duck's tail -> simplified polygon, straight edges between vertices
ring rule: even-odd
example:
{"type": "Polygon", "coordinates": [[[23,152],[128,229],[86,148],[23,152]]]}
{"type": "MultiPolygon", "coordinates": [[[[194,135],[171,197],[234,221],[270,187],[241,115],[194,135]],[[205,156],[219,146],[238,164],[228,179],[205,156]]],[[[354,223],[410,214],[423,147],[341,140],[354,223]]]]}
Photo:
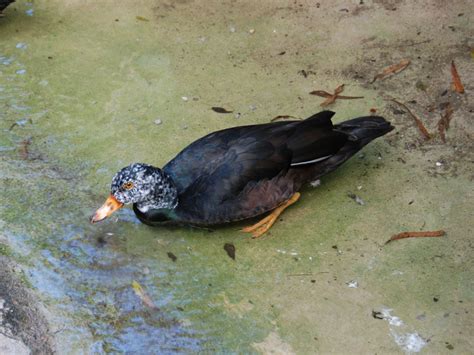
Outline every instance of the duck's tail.
{"type": "Polygon", "coordinates": [[[338,152],[329,158],[314,165],[307,170],[306,181],[312,181],[334,170],[343,163],[355,154],[366,145],[373,140],[384,135],[394,129],[392,125],[382,117],[376,116],[368,116],[353,119],[334,125],[333,129],[338,132],[345,134],[348,138],[345,144],[340,148],[338,152]]]}

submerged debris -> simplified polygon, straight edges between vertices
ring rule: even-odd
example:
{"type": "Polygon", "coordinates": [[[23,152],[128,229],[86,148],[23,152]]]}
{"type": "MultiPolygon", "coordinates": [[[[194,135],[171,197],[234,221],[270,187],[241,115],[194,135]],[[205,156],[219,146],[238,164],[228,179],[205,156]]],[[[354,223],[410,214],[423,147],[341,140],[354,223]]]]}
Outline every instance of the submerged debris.
{"type": "Polygon", "coordinates": [[[149,19],[146,18],[142,16],[136,16],[136,20],[142,21],[145,22],[149,22],[149,19]]]}
{"type": "Polygon", "coordinates": [[[176,255],[171,252],[167,252],[167,256],[174,262],[176,262],[177,258],[176,255]]]}
{"type": "Polygon", "coordinates": [[[136,295],[141,299],[145,306],[146,306],[152,309],[158,309],[158,307],[156,306],[148,295],[137,281],[133,280],[132,283],[132,287],[136,295]]]}
{"type": "Polygon", "coordinates": [[[387,244],[391,242],[396,240],[408,238],[423,237],[441,237],[445,235],[447,233],[443,230],[439,230],[437,231],[429,231],[409,232],[404,232],[394,235],[388,240],[387,240],[385,244],[387,244]]]}
{"type": "Polygon", "coordinates": [[[310,75],[316,75],[315,71],[302,69],[297,72],[297,73],[301,75],[305,78],[306,78],[310,75]]]}
{"type": "Polygon", "coordinates": [[[420,118],[419,118],[403,103],[393,98],[390,100],[396,103],[405,109],[412,117],[417,125],[418,128],[426,140],[432,139],[430,134],[424,125],[420,118]]]}
{"type": "Polygon", "coordinates": [[[31,138],[28,138],[20,142],[20,145],[19,150],[20,156],[23,160],[27,160],[30,158],[29,147],[31,144],[31,138]]]}
{"type": "Polygon", "coordinates": [[[445,112],[441,117],[441,118],[438,122],[438,129],[441,139],[445,144],[446,142],[446,137],[445,133],[449,128],[450,122],[452,118],[452,115],[454,111],[452,106],[449,102],[446,108],[445,112]]]}
{"type": "Polygon", "coordinates": [[[315,180],[310,182],[310,186],[314,188],[320,186],[321,184],[321,180],[319,179],[315,180]]]}
{"type": "Polygon", "coordinates": [[[457,69],[453,60],[451,63],[451,71],[452,77],[453,83],[452,81],[454,91],[455,91],[462,94],[463,92],[464,94],[464,87],[462,83],[459,75],[457,71],[457,69]]]}
{"type": "Polygon", "coordinates": [[[336,99],[360,99],[364,97],[362,96],[347,96],[339,95],[344,89],[344,84],[342,84],[335,89],[333,94],[331,94],[325,91],[321,90],[315,90],[310,92],[311,95],[322,97],[327,99],[321,103],[320,106],[323,107],[327,106],[335,102],[336,99]]]}
{"type": "Polygon", "coordinates": [[[217,113],[222,113],[224,114],[231,113],[234,111],[232,110],[228,110],[224,108],[220,107],[211,107],[212,110],[217,113]]]}
{"type": "Polygon", "coordinates": [[[353,193],[348,193],[348,197],[349,197],[354,200],[354,201],[360,205],[365,205],[365,204],[364,200],[357,195],[353,193]]]}
{"type": "Polygon", "coordinates": [[[355,280],[350,280],[352,281],[346,282],[346,285],[350,288],[358,288],[359,286],[358,282],[355,280]]]}
{"type": "Polygon", "coordinates": [[[227,254],[231,259],[235,260],[235,246],[231,243],[225,243],[224,245],[224,249],[227,253],[227,254]]]}
{"type": "Polygon", "coordinates": [[[371,83],[375,82],[378,79],[383,79],[390,75],[399,73],[405,69],[410,63],[410,59],[403,59],[403,60],[396,64],[391,65],[382,70],[382,72],[374,76],[374,77],[371,83]]]}

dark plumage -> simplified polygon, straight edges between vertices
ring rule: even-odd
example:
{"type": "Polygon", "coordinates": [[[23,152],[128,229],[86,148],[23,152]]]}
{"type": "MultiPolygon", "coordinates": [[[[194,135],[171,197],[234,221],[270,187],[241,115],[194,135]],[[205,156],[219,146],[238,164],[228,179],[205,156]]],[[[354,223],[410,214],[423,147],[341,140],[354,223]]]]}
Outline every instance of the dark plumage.
{"type": "MultiPolygon", "coordinates": [[[[192,143],[161,169],[143,164],[134,164],[121,170],[114,178],[112,186],[112,198],[120,204],[132,203],[137,217],[146,224],[154,225],[168,220],[195,225],[213,225],[241,220],[257,216],[274,209],[294,195],[304,184],[334,170],[372,140],[389,132],[394,128],[384,118],[374,116],[357,118],[334,125],[330,121],[335,112],[323,111],[301,121],[287,121],[231,128],[212,133],[192,143]],[[134,188],[127,189],[123,184],[132,183],[134,188]]],[[[104,214],[93,216],[93,222],[104,218],[104,214]]]]}
{"type": "Polygon", "coordinates": [[[0,17],[4,16],[3,15],[3,13],[2,13],[5,8],[10,4],[16,1],[14,0],[0,0],[0,17]]]}

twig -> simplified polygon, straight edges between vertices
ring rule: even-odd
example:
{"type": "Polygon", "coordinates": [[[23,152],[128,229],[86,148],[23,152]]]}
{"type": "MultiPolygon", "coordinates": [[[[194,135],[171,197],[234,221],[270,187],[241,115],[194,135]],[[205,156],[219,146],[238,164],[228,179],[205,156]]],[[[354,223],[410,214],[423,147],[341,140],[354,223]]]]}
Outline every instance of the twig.
{"type": "Polygon", "coordinates": [[[432,41],[431,39],[429,39],[422,41],[418,42],[414,42],[409,44],[404,44],[396,47],[407,47],[416,46],[421,44],[428,43],[432,41]]]}
{"type": "Polygon", "coordinates": [[[436,231],[430,231],[410,232],[404,232],[394,235],[388,240],[385,243],[385,245],[391,242],[396,240],[408,238],[427,237],[441,237],[445,235],[447,233],[443,230],[440,230],[436,231]]]}
{"type": "Polygon", "coordinates": [[[406,105],[401,102],[397,100],[392,98],[390,100],[396,103],[401,106],[411,115],[418,127],[418,128],[426,140],[432,139],[430,134],[426,128],[423,123],[406,105]]]}

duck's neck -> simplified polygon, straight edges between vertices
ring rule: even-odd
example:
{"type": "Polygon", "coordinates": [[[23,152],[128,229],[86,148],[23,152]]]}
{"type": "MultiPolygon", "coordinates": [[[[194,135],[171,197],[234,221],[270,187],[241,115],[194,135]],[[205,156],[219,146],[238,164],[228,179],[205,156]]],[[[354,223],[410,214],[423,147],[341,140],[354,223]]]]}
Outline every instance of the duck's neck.
{"type": "Polygon", "coordinates": [[[178,192],[171,178],[165,173],[161,169],[156,169],[157,171],[153,174],[155,175],[154,179],[156,183],[154,185],[153,190],[150,194],[149,199],[142,201],[137,203],[137,207],[141,212],[145,213],[152,209],[174,209],[178,204],[178,192]]]}

